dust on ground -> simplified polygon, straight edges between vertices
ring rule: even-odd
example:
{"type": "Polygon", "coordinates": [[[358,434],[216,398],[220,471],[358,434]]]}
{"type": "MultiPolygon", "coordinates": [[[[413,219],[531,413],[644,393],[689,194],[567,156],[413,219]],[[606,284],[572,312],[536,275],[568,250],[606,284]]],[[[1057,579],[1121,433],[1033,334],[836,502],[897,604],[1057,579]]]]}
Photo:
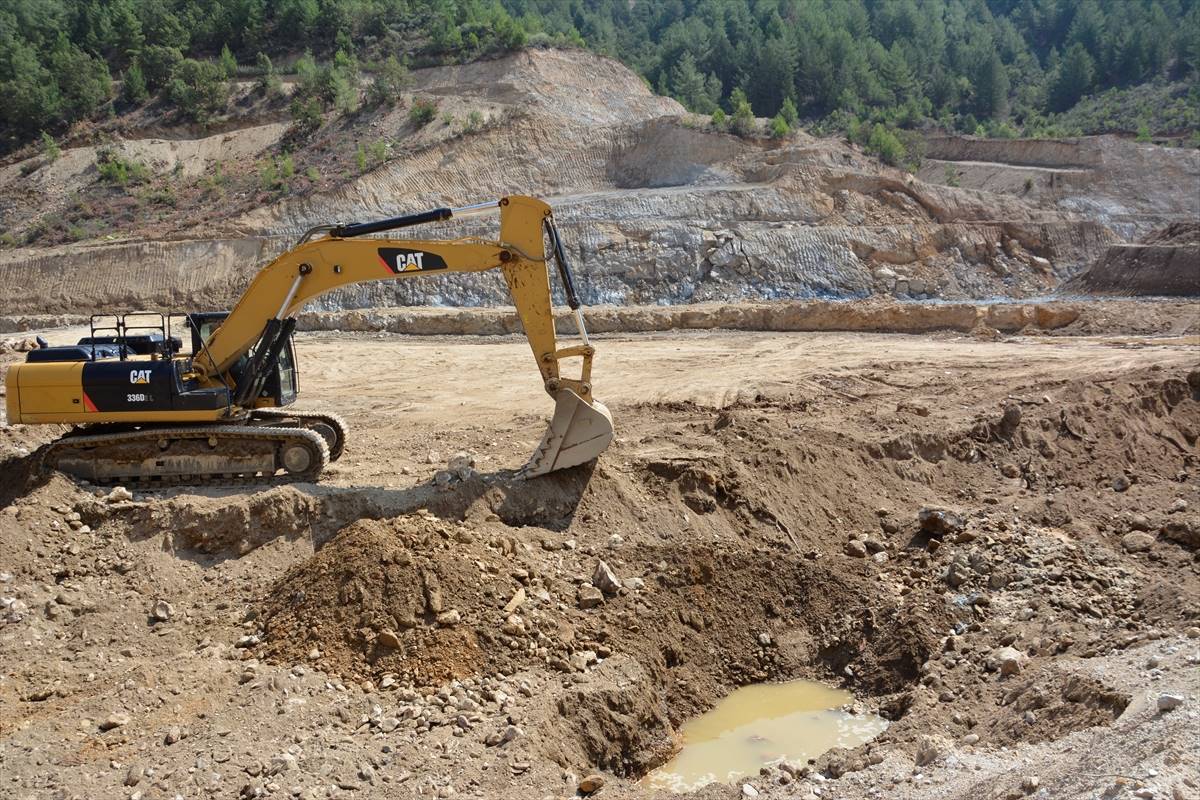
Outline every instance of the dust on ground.
{"type": "MultiPolygon", "coordinates": [[[[600,797],[647,797],[636,778],[672,754],[680,723],[746,682],[807,677],[852,690],[855,711],[881,713],[892,725],[871,744],[762,774],[740,786],[710,785],[697,796],[902,797],[1196,797],[1200,727],[1200,452],[1200,363],[1194,343],[1181,338],[739,333],[702,332],[610,337],[599,343],[595,392],[613,411],[619,438],[597,464],[525,482],[514,478],[550,410],[524,342],[309,333],[298,340],[305,405],[334,408],[352,424],[351,445],[323,483],[262,490],[104,494],[53,476],[24,492],[13,485],[21,459],[7,461],[0,526],[0,757],[6,766],[1,794],[16,797],[574,797],[586,776],[601,778],[600,797]],[[433,479],[459,451],[471,451],[446,478],[433,479]]],[[[12,427],[2,433],[9,452],[34,447],[47,431],[12,427]]]]}

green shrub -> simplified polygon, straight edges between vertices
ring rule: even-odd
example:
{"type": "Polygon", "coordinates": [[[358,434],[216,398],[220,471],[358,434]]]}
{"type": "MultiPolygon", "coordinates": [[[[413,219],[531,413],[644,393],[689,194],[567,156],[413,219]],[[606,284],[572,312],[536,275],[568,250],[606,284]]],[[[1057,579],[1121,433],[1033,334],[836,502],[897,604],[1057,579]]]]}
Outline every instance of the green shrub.
{"type": "Polygon", "coordinates": [[[315,98],[296,97],[292,100],[289,109],[293,122],[289,134],[290,138],[306,139],[312,136],[322,126],[323,120],[320,102],[315,98]]]}
{"type": "Polygon", "coordinates": [[[365,171],[367,164],[367,155],[363,146],[360,144],[356,147],[355,160],[356,166],[359,172],[365,171]]]}
{"type": "Polygon", "coordinates": [[[227,79],[236,78],[238,66],[236,59],[230,50],[228,44],[224,44],[219,56],[218,63],[224,74],[227,79]]]}
{"type": "Polygon", "coordinates": [[[791,97],[786,97],[780,110],[780,114],[788,125],[793,128],[798,124],[799,116],[797,108],[791,97]]]}
{"type": "Polygon", "coordinates": [[[711,117],[711,123],[715,128],[724,129],[727,123],[727,117],[723,109],[717,108],[713,113],[711,117]]]}
{"type": "Polygon", "coordinates": [[[785,137],[791,133],[791,129],[788,123],[781,113],[772,118],[770,129],[770,134],[773,138],[780,139],[785,137]]]}
{"type": "Polygon", "coordinates": [[[61,155],[61,150],[54,138],[47,133],[43,131],[41,135],[42,147],[42,151],[48,163],[52,163],[58,159],[61,155]]]}
{"type": "Polygon", "coordinates": [[[944,183],[949,186],[954,187],[960,186],[960,183],[956,169],[952,165],[947,164],[944,169],[944,183]]]}
{"type": "Polygon", "coordinates": [[[409,120],[418,128],[423,127],[433,120],[437,113],[437,103],[419,98],[414,100],[409,112],[409,120]]]}
{"type": "Polygon", "coordinates": [[[368,149],[368,154],[372,163],[378,164],[387,160],[388,152],[388,147],[386,142],[381,140],[372,143],[368,149]]]}
{"type": "Polygon", "coordinates": [[[485,119],[482,113],[478,110],[472,110],[468,115],[465,128],[466,132],[474,132],[480,130],[485,123],[485,119]]]}
{"type": "Polygon", "coordinates": [[[756,118],[745,94],[741,88],[736,88],[731,95],[730,101],[733,109],[732,122],[732,129],[740,136],[747,136],[755,132],[756,126],[756,118]]]}
{"type": "Polygon", "coordinates": [[[1141,121],[1138,126],[1135,141],[1143,143],[1147,143],[1151,141],[1151,135],[1149,127],[1145,121],[1141,121]]]}
{"type": "Polygon", "coordinates": [[[133,160],[129,160],[106,148],[100,150],[97,154],[96,166],[100,178],[103,182],[121,187],[125,187],[131,184],[140,184],[149,180],[149,171],[145,165],[133,160]]]}
{"type": "Polygon", "coordinates": [[[315,166],[309,166],[306,170],[305,174],[308,179],[313,182],[317,182],[320,178],[320,174],[318,170],[315,166]]]}
{"type": "Polygon", "coordinates": [[[389,56],[378,68],[374,80],[368,89],[368,101],[371,105],[394,104],[402,93],[412,82],[406,66],[394,56],[389,56]]]}
{"type": "Polygon", "coordinates": [[[907,154],[906,148],[893,131],[888,130],[882,123],[876,123],[872,128],[866,147],[867,151],[877,156],[884,162],[893,166],[901,166],[907,154]]]}
{"type": "Polygon", "coordinates": [[[259,52],[256,57],[255,67],[257,74],[255,82],[255,91],[266,97],[276,97],[282,95],[282,84],[270,58],[265,53],[259,52]]]}

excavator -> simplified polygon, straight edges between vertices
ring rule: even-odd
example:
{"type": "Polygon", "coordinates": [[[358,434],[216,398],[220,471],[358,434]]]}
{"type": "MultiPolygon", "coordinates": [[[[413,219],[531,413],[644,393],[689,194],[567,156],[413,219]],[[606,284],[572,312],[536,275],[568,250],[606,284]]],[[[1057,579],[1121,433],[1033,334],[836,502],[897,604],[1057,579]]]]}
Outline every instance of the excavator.
{"type": "Polygon", "coordinates": [[[28,352],[26,361],[9,368],[6,380],[8,421],[15,424],[68,424],[76,427],[39,451],[42,469],[59,471],[96,484],[128,483],[144,487],[201,484],[258,484],[317,480],[328,463],[343,455],[348,426],[336,414],[290,410],[299,388],[293,338],[297,313],[312,300],[348,284],[497,269],[501,270],[546,390],[556,403],[549,427],[519,476],[534,477],[594,460],[607,448],[614,434],[611,413],[592,396],[591,372],[594,349],[587,335],[569,264],[549,205],[532,197],[508,196],[498,200],[359,223],[317,226],[258,272],[230,312],[184,313],[193,349],[184,355],[181,340],[171,335],[171,315],[157,315],[158,325],[146,323],[144,315],[93,315],[90,335],[69,346],[42,345],[28,352]],[[499,212],[499,239],[397,239],[374,236],[395,229],[499,212]],[[564,294],[576,320],[580,343],[560,348],[556,339],[550,282],[550,261],[555,262],[564,294]],[[580,378],[562,376],[560,361],[581,358],[580,378]]]}

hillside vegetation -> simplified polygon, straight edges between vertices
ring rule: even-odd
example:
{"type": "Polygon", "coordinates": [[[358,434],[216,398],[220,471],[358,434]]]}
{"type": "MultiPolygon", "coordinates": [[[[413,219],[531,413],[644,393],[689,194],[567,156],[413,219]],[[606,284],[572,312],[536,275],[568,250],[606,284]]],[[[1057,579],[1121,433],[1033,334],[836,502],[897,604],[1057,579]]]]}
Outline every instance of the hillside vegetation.
{"type": "Polygon", "coordinates": [[[408,66],[464,62],[529,46],[574,44],[615,56],[638,71],[657,90],[743,134],[755,129],[754,116],[774,118],[768,131],[782,136],[801,119],[852,131],[863,121],[861,137],[883,155],[895,147],[880,132],[932,124],[982,135],[1067,134],[1134,126],[1145,134],[1200,126],[1200,4],[1195,0],[835,0],[668,0],[632,3],[624,0],[91,0],[8,0],[0,10],[0,129],[4,150],[63,130],[73,122],[128,111],[158,99],[186,122],[208,123],[227,108],[236,78],[254,79],[263,93],[279,92],[281,72],[296,73],[304,91],[290,106],[301,128],[313,128],[326,110],[354,111],[362,99],[363,71],[376,74],[376,101],[400,89],[408,66]],[[1146,103],[1123,103],[1129,88],[1153,83],[1173,98],[1169,115],[1146,103]],[[1082,99],[1106,91],[1102,112],[1070,113],[1082,99]]]}

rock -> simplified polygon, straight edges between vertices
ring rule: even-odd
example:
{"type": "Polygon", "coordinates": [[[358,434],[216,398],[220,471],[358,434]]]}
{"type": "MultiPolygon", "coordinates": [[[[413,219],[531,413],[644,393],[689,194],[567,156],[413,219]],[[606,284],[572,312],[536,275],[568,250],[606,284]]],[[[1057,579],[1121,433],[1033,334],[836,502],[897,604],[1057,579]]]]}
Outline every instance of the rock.
{"type": "Polygon", "coordinates": [[[524,587],[519,587],[512,597],[504,607],[502,612],[506,615],[511,614],[525,602],[526,598],[526,593],[524,587]]]}
{"type": "Polygon", "coordinates": [[[141,765],[133,764],[128,769],[124,781],[124,785],[131,787],[136,786],[141,780],[144,775],[144,769],[141,765]]]}
{"type": "Polygon", "coordinates": [[[586,609],[593,608],[600,605],[604,602],[604,595],[600,590],[593,586],[584,584],[578,589],[578,604],[581,609],[586,609]]]}
{"type": "Polygon", "coordinates": [[[113,503],[131,501],[134,499],[132,492],[123,486],[115,486],[104,498],[107,503],[113,503]]]}
{"type": "Polygon", "coordinates": [[[1162,535],[1166,538],[1179,544],[1192,549],[1200,549],[1200,519],[1190,520],[1177,520],[1166,523],[1161,530],[1162,535]]]}
{"type": "Polygon", "coordinates": [[[1130,487],[1131,483],[1129,479],[1124,475],[1119,475],[1113,479],[1111,484],[1114,491],[1120,493],[1127,491],[1130,487]]]}
{"type": "Polygon", "coordinates": [[[621,581],[605,561],[601,560],[597,564],[592,576],[591,581],[592,585],[600,590],[607,595],[612,595],[617,593],[621,587],[621,581]]]}
{"type": "Polygon", "coordinates": [[[914,759],[916,766],[925,766],[938,759],[941,755],[941,751],[940,742],[935,738],[928,736],[923,736],[919,738],[917,750],[914,759]]]}
{"type": "Polygon", "coordinates": [[[182,737],[182,733],[179,726],[171,726],[168,730],[164,737],[164,744],[171,745],[177,743],[182,737]]]}
{"type": "Polygon", "coordinates": [[[1127,534],[1122,538],[1121,543],[1123,547],[1127,552],[1132,553],[1142,552],[1150,549],[1154,542],[1154,537],[1144,532],[1135,531],[1127,534]]]}
{"type": "Polygon", "coordinates": [[[1006,463],[1001,466],[1001,472],[1004,477],[1009,478],[1016,478],[1020,477],[1021,472],[1019,467],[1015,464],[1011,463],[1006,463]]]}
{"type": "Polygon", "coordinates": [[[1163,693],[1158,696],[1156,704],[1159,711],[1163,712],[1172,710],[1178,708],[1184,704],[1184,698],[1181,694],[1163,693]]]}
{"type": "Polygon", "coordinates": [[[452,456],[447,465],[447,469],[452,475],[460,480],[468,480],[476,474],[475,470],[476,462],[473,454],[466,451],[459,451],[452,456]]]}
{"type": "Polygon", "coordinates": [[[160,622],[165,622],[170,620],[174,613],[173,606],[167,601],[160,599],[153,605],[150,616],[154,620],[160,622]]]}
{"type": "Polygon", "coordinates": [[[1196,639],[1200,639],[1200,627],[1191,626],[1184,629],[1184,633],[1187,638],[1196,639]]]}
{"type": "Polygon", "coordinates": [[[437,615],[436,620],[438,625],[445,627],[451,627],[461,622],[461,615],[459,610],[451,609],[437,615]]]}
{"type": "Polygon", "coordinates": [[[388,628],[379,633],[376,641],[378,645],[392,649],[400,649],[402,646],[402,642],[396,633],[388,628]]]}
{"type": "Polygon", "coordinates": [[[275,755],[271,760],[271,774],[277,774],[286,773],[295,771],[298,767],[298,760],[296,756],[290,753],[285,752],[275,755]]]}
{"type": "Polygon", "coordinates": [[[591,774],[579,781],[577,788],[578,793],[586,795],[594,793],[603,787],[605,782],[604,778],[597,774],[591,774]]]}
{"type": "Polygon", "coordinates": [[[1129,521],[1129,527],[1131,531],[1140,531],[1147,532],[1151,530],[1153,526],[1148,517],[1143,514],[1134,514],[1129,521]]]}
{"type": "Polygon", "coordinates": [[[758,797],[760,792],[751,784],[742,784],[741,791],[743,797],[750,798],[758,797]]]}
{"type": "Polygon", "coordinates": [[[643,589],[645,585],[644,580],[639,577],[631,577],[623,580],[623,584],[626,589],[633,591],[638,591],[643,589]]]}
{"type": "Polygon", "coordinates": [[[973,572],[969,564],[968,558],[964,555],[960,553],[953,558],[944,575],[944,579],[952,588],[959,588],[971,579],[973,572]]]}
{"type": "Polygon", "coordinates": [[[1185,511],[1188,509],[1189,505],[1186,500],[1180,498],[1176,498],[1168,510],[1168,513],[1180,513],[1185,511]]]}
{"type": "Polygon", "coordinates": [[[961,741],[965,745],[972,745],[976,744],[980,739],[980,735],[973,733],[971,733],[964,736],[961,741]]]}
{"type": "Polygon", "coordinates": [[[123,712],[114,712],[100,722],[98,727],[102,731],[106,731],[127,725],[131,722],[130,714],[123,712]]]}
{"type": "Polygon", "coordinates": [[[1031,794],[1037,791],[1040,786],[1040,780],[1038,776],[1028,776],[1023,779],[1021,786],[1022,790],[1027,794],[1031,794]]]}
{"type": "Polygon", "coordinates": [[[943,508],[922,508],[918,514],[918,522],[921,530],[932,535],[943,536],[957,533],[965,528],[965,519],[958,513],[943,508]]]}
{"type": "Polygon", "coordinates": [[[992,652],[987,661],[988,670],[998,671],[1003,675],[1014,675],[1020,673],[1029,659],[1026,654],[1012,647],[1001,647],[992,652]]]}
{"type": "Polygon", "coordinates": [[[507,725],[501,734],[500,739],[501,743],[506,744],[515,740],[525,735],[522,729],[514,725],[507,725]]]}
{"type": "Polygon", "coordinates": [[[850,540],[845,546],[845,551],[847,555],[856,558],[865,558],[867,555],[867,549],[864,543],[859,540],[850,540]]]}

